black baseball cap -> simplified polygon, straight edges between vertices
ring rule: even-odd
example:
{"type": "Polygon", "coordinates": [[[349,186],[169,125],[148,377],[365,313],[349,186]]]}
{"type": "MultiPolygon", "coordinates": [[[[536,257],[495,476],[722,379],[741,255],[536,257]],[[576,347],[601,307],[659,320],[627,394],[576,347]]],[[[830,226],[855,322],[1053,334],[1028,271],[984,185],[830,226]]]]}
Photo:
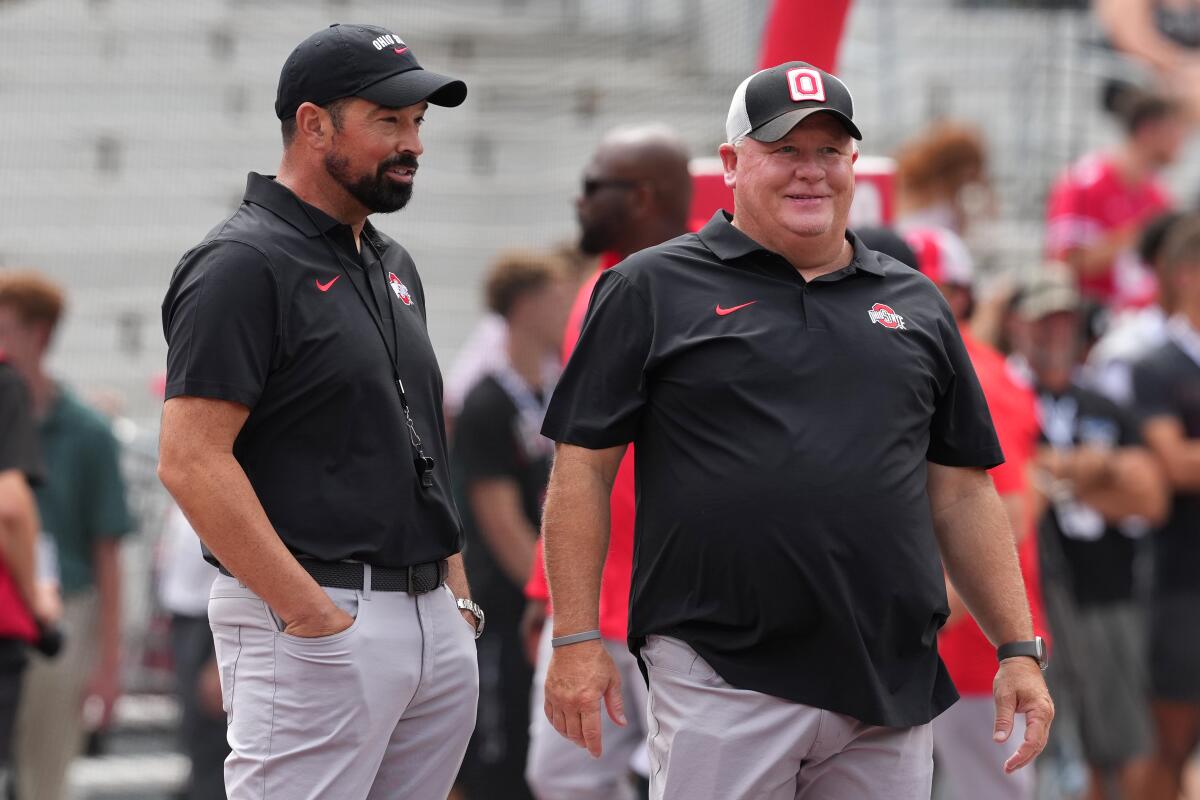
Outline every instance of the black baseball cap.
{"type": "Polygon", "coordinates": [[[734,143],[747,136],[762,142],[778,141],[809,115],[820,112],[831,113],[839,119],[853,138],[861,141],[862,135],[853,121],[853,100],[845,84],[835,76],[804,62],[792,61],[759,71],[744,80],[735,91],[726,123],[727,142],[734,143]]]}
{"type": "Polygon", "coordinates": [[[276,114],[282,120],[294,117],[299,106],[305,102],[323,105],[343,97],[358,96],[387,107],[403,107],[426,101],[435,105],[450,107],[458,106],[466,99],[467,87],[462,81],[425,70],[420,66],[408,45],[396,34],[376,26],[349,24],[334,24],[306,38],[294,49],[284,64],[277,89],[276,114]]]}

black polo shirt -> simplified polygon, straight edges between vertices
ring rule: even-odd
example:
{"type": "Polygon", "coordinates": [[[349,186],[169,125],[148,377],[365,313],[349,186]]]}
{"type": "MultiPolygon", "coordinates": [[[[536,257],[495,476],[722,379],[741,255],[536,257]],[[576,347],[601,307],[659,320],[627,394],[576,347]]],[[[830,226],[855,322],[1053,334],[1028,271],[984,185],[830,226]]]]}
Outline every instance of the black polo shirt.
{"type": "Polygon", "coordinates": [[[637,518],[629,635],[635,654],[649,633],[683,638],[732,685],[846,714],[873,725],[907,726],[925,723],[957,698],[936,650],[936,634],[949,613],[926,489],[927,460],[951,466],[990,467],[1003,461],[984,398],[946,302],[928,278],[850,237],[855,253],[848,267],[807,284],[790,264],[734,228],[722,211],[701,230],[633,255],[600,278],[577,346],[554,395],[543,431],[554,440],[596,449],[636,443],[637,518]]]}
{"type": "MultiPolygon", "coordinates": [[[[1046,582],[1057,581],[1069,588],[1077,606],[1091,608],[1135,600],[1135,580],[1140,546],[1123,525],[1106,522],[1097,511],[1070,499],[1050,504],[1039,522],[1038,543],[1042,558],[1041,579],[1046,582]]],[[[1043,423],[1042,444],[1068,449],[1086,445],[1106,450],[1141,446],[1141,438],[1132,415],[1103,395],[1084,387],[1073,384],[1059,395],[1039,387],[1038,395],[1043,423]]]]}
{"type": "Polygon", "coordinates": [[[502,607],[508,610],[515,626],[525,606],[524,586],[514,584],[500,566],[498,557],[482,532],[469,500],[472,487],[481,481],[496,480],[509,481],[516,487],[525,518],[535,530],[539,526],[552,457],[551,443],[541,435],[536,422],[527,419],[503,382],[494,375],[485,375],[468,394],[455,423],[452,451],[458,502],[464,519],[466,544],[464,559],[474,595],[486,608],[490,623],[502,619],[502,614],[493,614],[493,609],[502,607]]]}
{"type": "Polygon", "coordinates": [[[233,450],[279,536],[293,552],[327,560],[356,559],[380,566],[398,567],[444,558],[461,550],[461,524],[450,494],[442,409],[442,380],[427,331],[424,293],[412,259],[401,246],[366,223],[359,254],[349,227],[307,204],[272,179],[251,172],[242,206],[180,260],[163,303],[163,323],[169,347],[166,398],[184,395],[229,400],[250,407],[250,413],[233,450]],[[436,460],[433,488],[421,488],[394,380],[394,357],[425,452],[436,460]]]}
{"type": "MultiPolygon", "coordinates": [[[[1134,367],[1133,382],[1138,412],[1143,422],[1158,418],[1177,419],[1190,443],[1200,440],[1200,363],[1183,349],[1177,341],[1170,340],[1143,357],[1134,367]]],[[[1155,576],[1152,584],[1154,594],[1167,597],[1182,595],[1193,597],[1200,595],[1200,516],[1200,491],[1174,489],[1168,519],[1152,538],[1155,576]]]]}

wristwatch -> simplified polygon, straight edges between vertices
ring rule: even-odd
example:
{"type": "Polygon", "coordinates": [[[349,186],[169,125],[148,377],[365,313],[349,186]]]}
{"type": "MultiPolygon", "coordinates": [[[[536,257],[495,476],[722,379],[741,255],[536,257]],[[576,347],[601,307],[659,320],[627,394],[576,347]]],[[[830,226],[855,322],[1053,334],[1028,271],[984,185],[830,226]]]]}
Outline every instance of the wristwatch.
{"type": "Polygon", "coordinates": [[[997,649],[997,656],[1000,661],[1010,658],[1023,656],[1033,658],[1038,664],[1041,670],[1046,670],[1048,663],[1045,641],[1039,636],[1035,636],[1033,640],[1017,641],[1004,644],[997,649]]]}
{"type": "Polygon", "coordinates": [[[475,638],[478,639],[481,635],[485,626],[485,616],[484,612],[480,606],[472,600],[465,598],[458,598],[456,602],[458,609],[470,612],[475,618],[475,638]]]}

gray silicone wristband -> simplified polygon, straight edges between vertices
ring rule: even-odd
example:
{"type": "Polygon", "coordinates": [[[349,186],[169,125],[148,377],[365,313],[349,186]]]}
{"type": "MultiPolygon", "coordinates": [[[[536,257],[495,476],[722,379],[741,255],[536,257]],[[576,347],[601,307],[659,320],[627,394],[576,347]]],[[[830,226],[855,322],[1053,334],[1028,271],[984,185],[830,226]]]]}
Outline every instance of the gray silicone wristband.
{"type": "Polygon", "coordinates": [[[552,638],[551,643],[553,648],[561,647],[578,643],[602,638],[599,630],[592,630],[583,632],[552,638]]]}

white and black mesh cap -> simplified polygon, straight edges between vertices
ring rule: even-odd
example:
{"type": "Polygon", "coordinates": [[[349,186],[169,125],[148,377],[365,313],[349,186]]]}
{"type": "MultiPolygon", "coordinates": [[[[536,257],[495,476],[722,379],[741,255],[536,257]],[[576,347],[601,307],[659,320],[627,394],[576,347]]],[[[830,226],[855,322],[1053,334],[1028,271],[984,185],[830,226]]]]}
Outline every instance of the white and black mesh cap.
{"type": "Polygon", "coordinates": [[[853,100],[846,85],[835,76],[804,62],[793,61],[760,71],[745,79],[735,91],[726,122],[727,142],[736,143],[747,136],[762,142],[778,141],[809,115],[820,112],[831,113],[839,119],[854,139],[861,140],[862,135],[853,121],[853,100]]]}

